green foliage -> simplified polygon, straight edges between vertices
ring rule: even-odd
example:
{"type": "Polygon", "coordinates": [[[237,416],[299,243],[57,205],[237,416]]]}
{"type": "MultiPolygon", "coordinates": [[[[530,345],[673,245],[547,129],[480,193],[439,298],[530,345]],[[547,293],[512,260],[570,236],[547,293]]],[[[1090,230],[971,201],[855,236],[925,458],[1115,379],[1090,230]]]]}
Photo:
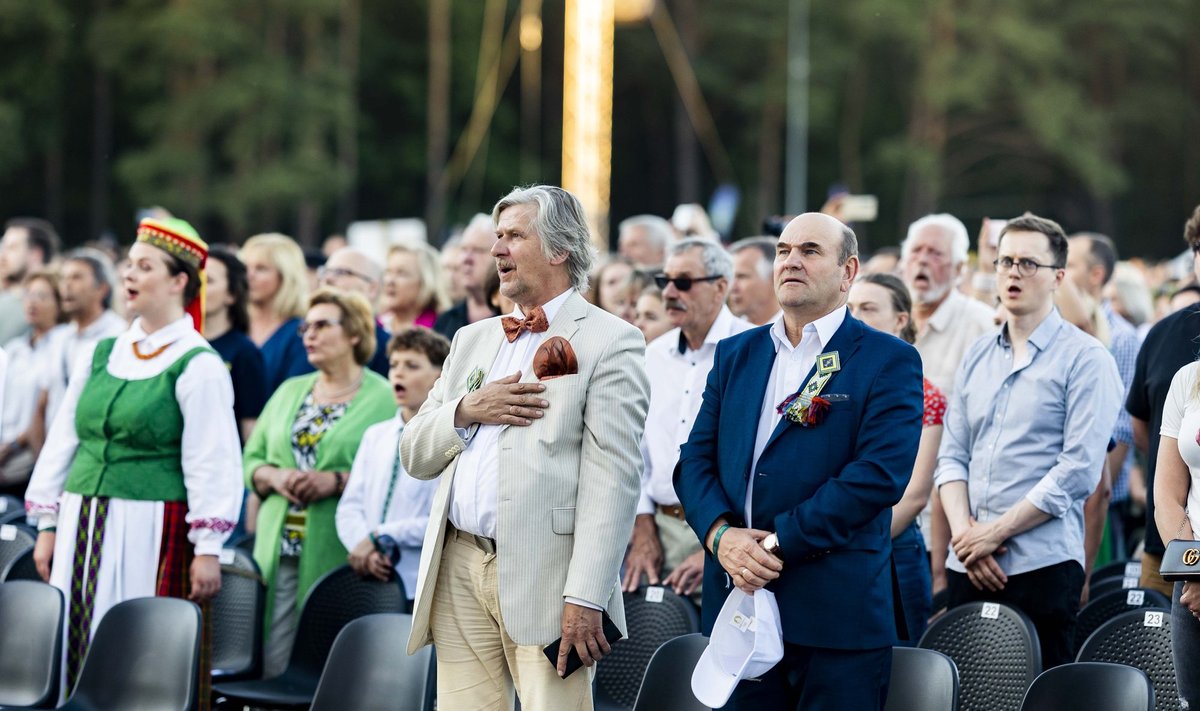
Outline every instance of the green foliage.
{"type": "MultiPolygon", "coordinates": [[[[53,214],[73,242],[113,225],[124,238],[135,208],[159,203],[198,223],[214,240],[239,239],[260,230],[306,231],[308,237],[339,229],[338,209],[366,218],[422,215],[427,199],[428,0],[0,0],[0,213],[53,214]],[[111,128],[104,129],[104,95],[99,80],[107,80],[111,128]],[[355,137],[356,157],[346,153],[346,130],[355,137]],[[344,32],[357,7],[359,31],[344,32]],[[112,145],[96,153],[97,137],[112,145]]],[[[1127,250],[1164,255],[1177,248],[1179,226],[1200,195],[1200,51],[1192,38],[1200,20],[1200,4],[1191,0],[857,0],[810,0],[809,207],[817,207],[834,181],[880,196],[880,221],[866,228],[870,246],[896,242],[908,221],[929,210],[950,210],[968,222],[1030,209],[1058,218],[1070,228],[1110,230],[1127,250]]],[[[691,26],[689,58],[743,197],[737,235],[755,232],[763,212],[781,211],[789,0],[661,0],[679,27],[691,26]]],[[[616,28],[612,220],[640,212],[669,213],[679,199],[678,94],[655,34],[647,23],[616,28]]],[[[522,158],[519,78],[506,84],[486,142],[448,196],[447,217],[461,222],[520,180],[522,158]]],[[[484,36],[487,1],[451,1],[451,73],[448,135],[452,152],[469,119],[479,86],[480,52],[498,37],[484,36]]],[[[562,62],[562,2],[544,0],[539,180],[558,180],[562,62]]],[[[718,182],[705,154],[700,152],[701,188],[706,195],[718,182]]],[[[512,23],[519,2],[505,1],[503,31],[512,23]]]]}

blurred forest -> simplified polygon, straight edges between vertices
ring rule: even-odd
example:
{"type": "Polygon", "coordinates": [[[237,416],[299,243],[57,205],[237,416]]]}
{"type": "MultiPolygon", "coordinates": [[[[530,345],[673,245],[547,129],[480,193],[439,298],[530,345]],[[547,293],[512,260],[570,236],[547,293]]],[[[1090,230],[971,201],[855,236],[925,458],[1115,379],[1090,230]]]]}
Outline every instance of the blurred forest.
{"type": "MultiPolygon", "coordinates": [[[[437,243],[448,225],[485,210],[514,183],[559,182],[563,3],[542,0],[541,48],[532,67],[514,32],[520,0],[0,0],[0,216],[39,215],[52,219],[70,244],[109,234],[127,243],[139,208],[159,204],[199,224],[210,241],[239,241],[256,232],[280,229],[311,243],[353,220],[418,216],[432,219],[437,243]],[[462,138],[480,97],[485,108],[474,120],[489,130],[473,145],[462,138]]],[[[1093,229],[1114,235],[1125,256],[1164,257],[1182,250],[1181,225],[1200,198],[1200,44],[1200,3],[1192,0],[1011,0],[1001,3],[978,0],[811,0],[808,206],[818,208],[833,183],[880,196],[880,220],[864,228],[870,247],[898,243],[908,221],[929,211],[951,211],[973,227],[982,216],[1007,217],[1028,209],[1059,219],[1068,230],[1093,229]]],[[[764,215],[782,212],[788,11],[785,0],[658,0],[688,58],[715,126],[715,143],[697,139],[668,65],[662,33],[649,21],[618,25],[615,37],[612,223],[642,211],[668,215],[677,202],[705,202],[719,183],[736,184],[742,198],[734,237],[755,234],[764,215]]]]}

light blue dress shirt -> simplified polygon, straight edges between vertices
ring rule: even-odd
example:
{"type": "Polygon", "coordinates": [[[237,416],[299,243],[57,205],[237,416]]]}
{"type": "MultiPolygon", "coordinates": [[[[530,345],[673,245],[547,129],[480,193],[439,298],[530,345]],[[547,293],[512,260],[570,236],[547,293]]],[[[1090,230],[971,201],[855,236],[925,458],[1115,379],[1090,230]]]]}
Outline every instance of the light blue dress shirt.
{"type": "MultiPolygon", "coordinates": [[[[967,481],[971,514],[980,522],[995,521],[1023,498],[1053,518],[1005,542],[1009,551],[994,557],[1007,576],[1028,572],[1069,560],[1083,564],[1083,503],[1098,485],[1103,462],[1125,391],[1113,357],[1099,341],[1063,320],[1055,308],[1029,336],[1025,361],[1015,364],[1006,326],[973,342],[959,368],[946,418],[934,480],[938,487],[954,481],[967,481]]],[[[947,557],[947,569],[966,572],[951,549],[947,557]]]]}

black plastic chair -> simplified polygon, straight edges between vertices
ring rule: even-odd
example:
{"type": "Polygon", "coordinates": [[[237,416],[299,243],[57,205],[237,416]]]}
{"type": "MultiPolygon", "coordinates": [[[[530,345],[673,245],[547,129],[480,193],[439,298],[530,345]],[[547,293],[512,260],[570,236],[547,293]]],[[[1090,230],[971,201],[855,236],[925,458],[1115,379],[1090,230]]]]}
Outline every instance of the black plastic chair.
{"type": "Polygon", "coordinates": [[[167,597],[151,597],[127,600],[112,607],[101,620],[84,661],[74,693],[61,709],[76,711],[120,710],[125,711],[189,711],[197,707],[199,653],[201,625],[200,608],[190,601],[167,597]]]}
{"type": "Polygon", "coordinates": [[[595,705],[601,711],[627,710],[633,707],[638,697],[648,665],[656,652],[664,643],[674,638],[699,631],[698,616],[694,605],[668,588],[655,586],[641,588],[637,592],[624,594],[624,606],[629,637],[614,644],[611,654],[598,664],[595,681],[595,705]],[[649,600],[657,598],[661,591],[661,599],[657,603],[649,600]]]}
{"type": "Polygon", "coordinates": [[[958,669],[960,684],[959,703],[961,708],[977,711],[1017,711],[1028,688],[1041,671],[1041,658],[1039,640],[1032,622],[1019,610],[1000,603],[972,602],[951,609],[932,623],[920,640],[918,647],[941,652],[951,658],[958,669]]]}
{"type": "Polygon", "coordinates": [[[709,707],[696,699],[691,689],[691,677],[697,661],[708,645],[708,638],[698,632],[669,639],[655,651],[649,661],[632,711],[709,711],[709,707]]]}
{"type": "Polygon", "coordinates": [[[1090,711],[1152,711],[1155,707],[1155,693],[1150,678],[1139,669],[1127,665],[1095,662],[1077,662],[1056,667],[1041,674],[1031,686],[1021,707],[1022,711],[1062,711],[1066,709],[1086,709],[1090,711]]]}
{"type": "Polygon", "coordinates": [[[412,617],[406,614],[369,614],[347,624],[338,635],[331,650],[313,700],[312,711],[341,711],[348,708],[357,711],[420,711],[435,691],[429,685],[432,648],[428,645],[409,657],[405,648],[411,629],[412,617]]]}
{"type": "Polygon", "coordinates": [[[1130,578],[1119,577],[1110,577],[1096,581],[1092,581],[1089,585],[1089,601],[1100,597],[1111,592],[1126,589],[1131,589],[1139,584],[1136,579],[1130,578]],[[1130,587],[1125,587],[1128,579],[1130,587]]]}
{"type": "Polygon", "coordinates": [[[0,571],[6,570],[11,563],[27,551],[32,549],[36,541],[36,531],[22,524],[8,523],[10,524],[0,524],[0,571]]]}
{"type": "Polygon", "coordinates": [[[233,555],[232,563],[222,564],[222,583],[220,591],[209,608],[213,627],[212,673],[214,682],[233,681],[262,678],[263,619],[265,602],[265,585],[258,567],[250,554],[240,549],[225,549],[224,555],[233,555]]]}
{"type": "MultiPolygon", "coordinates": [[[[214,685],[214,696],[227,704],[277,709],[307,709],[311,703],[335,638],[348,623],[358,618],[375,613],[395,613],[403,611],[407,598],[398,578],[387,582],[361,578],[348,566],[341,566],[325,575],[315,583],[303,606],[298,624],[297,633],[287,668],[278,676],[267,679],[219,683],[214,685]]],[[[403,646],[404,640],[396,640],[395,644],[403,646]]]]}
{"type": "Polygon", "coordinates": [[[57,701],[62,652],[62,634],[65,605],[61,590],[40,582],[15,581],[0,584],[0,689],[0,706],[16,706],[32,708],[52,708],[57,701]]]}
{"type": "Polygon", "coordinates": [[[252,556],[255,543],[255,534],[249,533],[242,536],[232,543],[232,547],[244,551],[252,556]]]}
{"type": "Polygon", "coordinates": [[[1171,643],[1171,615],[1169,609],[1145,608],[1122,613],[1100,626],[1084,643],[1077,656],[1078,662],[1107,662],[1135,667],[1145,672],[1153,684],[1157,708],[1161,711],[1179,709],[1171,643]]]}
{"type": "Polygon", "coordinates": [[[1090,579],[1093,583],[1101,580],[1113,578],[1136,577],[1140,577],[1141,565],[1140,561],[1128,560],[1121,560],[1117,561],[1112,561],[1092,571],[1090,579]]]}
{"type": "Polygon", "coordinates": [[[34,549],[30,548],[11,561],[0,573],[0,582],[16,581],[21,580],[43,582],[37,570],[34,558],[34,549]]]}
{"type": "Polygon", "coordinates": [[[953,660],[941,652],[931,649],[895,647],[893,653],[889,689],[884,711],[956,711],[958,706],[959,686],[958,670],[953,660]]]}
{"type": "Polygon", "coordinates": [[[1170,608],[1171,600],[1158,591],[1144,588],[1131,588],[1110,591],[1090,601],[1079,613],[1076,626],[1075,641],[1075,648],[1080,650],[1089,636],[1103,624],[1121,613],[1131,610],[1150,607],[1155,608],[1170,608]]]}
{"type": "Polygon", "coordinates": [[[4,523],[17,522],[24,523],[26,517],[23,500],[11,495],[0,495],[0,524],[4,523]]]}

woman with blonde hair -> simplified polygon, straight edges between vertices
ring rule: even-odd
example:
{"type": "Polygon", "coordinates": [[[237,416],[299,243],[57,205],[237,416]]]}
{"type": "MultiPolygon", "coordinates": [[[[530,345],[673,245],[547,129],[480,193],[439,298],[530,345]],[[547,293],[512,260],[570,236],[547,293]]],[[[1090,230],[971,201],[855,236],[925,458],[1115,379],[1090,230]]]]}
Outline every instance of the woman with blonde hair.
{"type": "Polygon", "coordinates": [[[268,394],[273,392],[287,378],[311,372],[313,368],[308,362],[302,341],[297,331],[307,301],[307,269],[303,252],[297,243],[286,235],[272,233],[253,236],[246,241],[238,255],[247,268],[248,289],[249,337],[261,351],[266,368],[268,394]]]}
{"type": "Polygon", "coordinates": [[[380,300],[379,319],[384,328],[390,333],[398,333],[415,326],[433,328],[437,315],[449,308],[450,302],[440,263],[440,256],[436,250],[424,243],[394,245],[388,251],[382,283],[383,287],[380,300]]]}
{"type": "Polygon", "coordinates": [[[268,678],[282,672],[288,661],[303,600],[316,579],[345,562],[347,553],[337,535],[334,515],[366,428],[393,417],[397,407],[388,380],[364,367],[376,351],[375,323],[370,305],[363,296],[323,288],[312,295],[306,315],[299,328],[309,360],[317,372],[284,381],[265,406],[244,452],[245,481],[263,501],[257,516],[254,556],[268,585],[264,625],[265,636],[264,665],[268,678]]]}

